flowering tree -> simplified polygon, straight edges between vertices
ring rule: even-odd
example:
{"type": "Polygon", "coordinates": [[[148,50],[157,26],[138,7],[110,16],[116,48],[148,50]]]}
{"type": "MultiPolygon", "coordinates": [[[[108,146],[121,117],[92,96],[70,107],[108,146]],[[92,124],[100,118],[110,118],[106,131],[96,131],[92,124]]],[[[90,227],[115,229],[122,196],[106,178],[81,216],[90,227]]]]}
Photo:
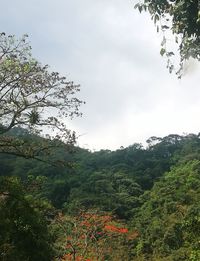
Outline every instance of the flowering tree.
{"type": "Polygon", "coordinates": [[[106,258],[112,258],[112,260],[119,260],[120,257],[124,259],[124,261],[128,253],[127,248],[126,250],[125,242],[135,239],[138,235],[137,231],[132,232],[127,229],[119,220],[115,220],[112,216],[104,213],[86,212],[81,212],[78,217],[69,217],[62,215],[58,216],[57,223],[61,224],[63,237],[62,240],[63,250],[62,259],[63,261],[68,260],[78,261],[101,260],[106,260],[106,258]]]}

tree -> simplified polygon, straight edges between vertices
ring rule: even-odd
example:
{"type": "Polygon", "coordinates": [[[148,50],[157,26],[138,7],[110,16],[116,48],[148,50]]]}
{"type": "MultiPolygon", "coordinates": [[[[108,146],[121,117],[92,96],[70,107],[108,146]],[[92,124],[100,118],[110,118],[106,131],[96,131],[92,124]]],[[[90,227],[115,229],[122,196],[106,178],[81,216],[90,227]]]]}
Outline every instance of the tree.
{"type": "Polygon", "coordinates": [[[58,238],[58,245],[63,246],[60,255],[63,261],[67,261],[71,260],[75,261],[92,260],[129,260],[128,254],[130,254],[127,246],[130,241],[138,237],[138,231],[129,231],[124,225],[121,221],[117,220],[111,215],[107,213],[91,210],[86,212],[82,210],[76,217],[63,215],[64,214],[60,213],[55,221],[55,229],[60,235],[58,238]]]}
{"type": "Polygon", "coordinates": [[[50,204],[43,199],[36,199],[31,194],[26,192],[24,187],[18,178],[11,177],[13,178],[0,177],[0,228],[1,232],[0,237],[0,260],[9,261],[15,261],[26,260],[35,261],[39,260],[44,261],[48,261],[52,259],[55,254],[53,247],[54,239],[50,231],[49,226],[51,221],[49,217],[49,212],[52,212],[50,204]]]}
{"type": "Polygon", "coordinates": [[[200,236],[200,210],[199,206],[200,192],[200,182],[199,178],[200,170],[200,160],[189,160],[186,162],[177,164],[168,172],[163,175],[159,180],[155,182],[153,188],[142,195],[141,200],[143,204],[138,210],[133,218],[134,227],[138,229],[140,236],[137,240],[135,248],[135,255],[138,255],[138,260],[165,260],[199,260],[200,248],[199,242],[200,236]]]}
{"type": "Polygon", "coordinates": [[[59,141],[63,141],[69,145],[74,144],[75,140],[75,133],[68,129],[65,122],[66,117],[72,118],[75,116],[80,116],[79,107],[82,102],[74,96],[79,90],[79,86],[70,81],[67,81],[65,77],[61,77],[58,72],[50,72],[48,65],[43,66],[36,60],[32,58],[31,51],[31,47],[27,39],[27,34],[20,39],[16,39],[14,35],[7,35],[1,32],[0,37],[0,152],[14,154],[20,156],[24,156],[28,158],[35,158],[45,152],[49,152],[49,148],[57,145],[59,141]],[[17,138],[6,134],[15,127],[21,127],[27,130],[28,133],[40,134],[49,132],[52,137],[48,136],[50,143],[45,140],[39,140],[39,145],[35,143],[30,144],[30,139],[22,139],[21,136],[17,138]]]}
{"type": "Polygon", "coordinates": [[[175,39],[179,47],[180,59],[180,66],[178,71],[175,72],[181,77],[184,61],[191,57],[195,59],[200,60],[200,1],[196,0],[144,0],[143,3],[137,3],[135,6],[140,12],[144,10],[150,13],[152,19],[157,26],[157,31],[162,30],[163,34],[163,40],[161,44],[162,47],[160,53],[168,58],[168,68],[171,73],[174,69],[174,65],[169,58],[175,54],[167,49],[167,41],[166,36],[170,29],[174,35],[175,34],[175,39]]]}

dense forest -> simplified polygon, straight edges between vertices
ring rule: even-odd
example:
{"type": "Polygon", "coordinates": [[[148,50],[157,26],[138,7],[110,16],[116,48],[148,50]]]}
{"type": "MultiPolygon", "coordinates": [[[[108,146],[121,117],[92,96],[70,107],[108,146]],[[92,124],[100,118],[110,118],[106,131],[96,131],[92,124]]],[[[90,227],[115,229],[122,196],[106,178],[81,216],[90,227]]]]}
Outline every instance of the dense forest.
{"type": "MultiPolygon", "coordinates": [[[[172,134],[165,137],[152,137],[147,140],[148,145],[145,149],[141,144],[134,144],[126,148],[121,148],[115,151],[105,150],[93,152],[74,146],[70,151],[63,148],[57,150],[53,157],[68,163],[64,165],[61,163],[53,164],[11,155],[1,155],[0,159],[1,171],[0,229],[1,233],[0,240],[1,260],[159,260],[199,260],[200,256],[199,244],[200,240],[199,222],[200,212],[199,204],[200,196],[200,135],[190,134],[182,136],[172,134]]],[[[14,128],[9,135],[26,139],[43,139],[39,137],[33,136],[22,129],[14,128]]]]}
{"type": "MultiPolygon", "coordinates": [[[[48,65],[43,65],[32,57],[31,48],[26,34],[19,39],[2,31],[0,35],[0,261],[122,261],[200,261],[200,134],[170,135],[163,137],[149,137],[146,147],[136,142],[126,148],[122,147],[114,151],[108,150],[92,151],[76,146],[76,133],[68,129],[67,120],[82,115],[78,108],[85,102],[78,98],[77,94],[80,90],[80,86],[62,76],[57,72],[51,72],[48,65]]],[[[191,58],[200,61],[200,4],[198,0],[191,1],[145,0],[134,5],[140,12],[147,11],[163,36],[160,53],[167,58],[167,67],[170,72],[175,72],[179,79],[183,76],[184,62],[191,58]],[[178,48],[177,52],[179,60],[177,68],[173,62],[174,52],[169,49],[167,36],[170,30],[174,36],[178,48]]]]}

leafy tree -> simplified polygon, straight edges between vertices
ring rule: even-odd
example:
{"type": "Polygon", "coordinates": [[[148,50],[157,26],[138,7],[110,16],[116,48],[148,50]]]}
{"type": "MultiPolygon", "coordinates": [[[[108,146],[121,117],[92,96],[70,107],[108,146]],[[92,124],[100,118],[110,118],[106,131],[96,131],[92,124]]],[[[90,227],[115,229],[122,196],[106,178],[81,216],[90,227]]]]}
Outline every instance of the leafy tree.
{"type": "Polygon", "coordinates": [[[145,193],[142,197],[144,203],[142,207],[138,209],[138,214],[135,215],[133,219],[134,226],[139,230],[140,236],[139,240],[137,240],[134,250],[136,255],[145,260],[159,260],[158,257],[162,260],[186,260],[198,260],[198,258],[195,259],[191,257],[198,257],[200,248],[199,244],[200,234],[199,226],[200,218],[199,205],[200,195],[199,184],[200,186],[199,173],[199,161],[195,160],[180,164],[164,175],[158,183],[157,181],[151,191],[145,193]]]}
{"type": "Polygon", "coordinates": [[[65,77],[60,76],[58,72],[50,72],[48,65],[43,66],[31,56],[31,47],[27,39],[27,35],[24,35],[21,39],[17,39],[13,36],[2,33],[0,35],[0,152],[12,154],[29,158],[36,158],[41,155],[48,153],[50,148],[54,148],[62,143],[57,142],[63,140],[68,145],[74,144],[75,140],[75,134],[68,129],[65,122],[66,117],[72,118],[80,115],[79,108],[81,101],[75,97],[75,93],[79,91],[79,86],[70,81],[67,81],[65,77]],[[23,132],[17,138],[7,134],[13,127],[19,127],[19,126],[27,130],[27,133],[34,133],[38,134],[50,132],[51,136],[46,136],[50,139],[39,139],[31,140],[30,137],[26,138],[23,132]]]}
{"type": "Polygon", "coordinates": [[[72,188],[68,200],[68,204],[66,204],[66,211],[73,211],[77,208],[77,204],[83,208],[89,209],[94,207],[100,209],[104,211],[111,211],[120,218],[124,218],[127,219],[131,217],[134,209],[140,205],[139,199],[139,195],[143,192],[140,186],[125,174],[123,173],[111,173],[95,172],[90,175],[86,181],[77,188],[77,187],[72,188]]]}
{"type": "MultiPolygon", "coordinates": [[[[84,252],[84,238],[79,239],[73,236],[74,232],[85,234],[89,231],[86,227],[80,226],[76,232],[74,224],[81,223],[80,209],[91,210],[94,214],[96,209],[112,213],[117,217],[129,222],[133,220],[134,231],[138,231],[132,239],[125,242],[125,248],[131,249],[132,255],[129,260],[177,260],[199,260],[199,239],[200,235],[199,226],[200,211],[199,207],[200,193],[199,169],[200,153],[200,135],[190,134],[182,136],[172,134],[162,138],[154,137],[149,138],[147,148],[143,148],[137,144],[114,151],[102,150],[94,153],[74,146],[75,153],[69,153],[68,151],[56,150],[55,156],[64,160],[75,162],[75,168],[51,166],[39,161],[29,160],[11,155],[0,154],[0,175],[21,177],[24,187],[18,185],[15,178],[10,178],[13,182],[12,190],[1,180],[0,185],[2,194],[0,201],[5,198],[4,194],[15,189],[22,195],[17,202],[14,196],[9,198],[10,205],[2,205],[0,212],[2,224],[1,229],[4,241],[5,232],[14,231],[17,239],[21,236],[21,230],[13,230],[12,224],[14,220],[23,220],[23,224],[30,224],[30,231],[36,231],[32,224],[46,225],[53,222],[53,230],[57,236],[55,247],[58,251],[57,256],[67,259],[73,259],[72,248],[67,246],[66,238],[71,235],[78,252],[76,256],[80,260],[80,254],[84,252]],[[64,234],[60,228],[60,223],[55,216],[55,212],[48,209],[48,204],[46,199],[50,200],[55,207],[65,211],[64,226],[64,234]],[[31,208],[24,208],[24,199],[27,204],[31,208]],[[4,211],[5,206],[8,211],[4,211]],[[26,222],[24,215],[27,217],[26,222]],[[13,217],[15,212],[15,219],[13,217]]],[[[117,242],[112,246],[112,241],[108,240],[108,245],[111,246],[110,253],[117,254],[120,247],[117,242]]],[[[25,249],[16,247],[15,255],[24,251],[27,255],[32,253],[25,249]]],[[[13,137],[17,137],[21,133],[21,129],[14,129],[13,137]]],[[[93,248],[95,242],[87,238],[88,244],[93,248]]],[[[32,135],[32,141],[38,140],[37,135],[32,135]]],[[[23,138],[27,135],[23,129],[23,138]]],[[[48,236],[44,241],[50,242],[48,236]]],[[[115,260],[113,255],[110,260],[115,260]]],[[[91,229],[96,228],[92,225],[91,229]]]]}
{"type": "Polygon", "coordinates": [[[128,253],[129,252],[127,247],[129,240],[137,237],[138,235],[137,231],[129,231],[123,223],[112,216],[108,213],[91,210],[86,212],[82,210],[76,217],[68,216],[64,215],[60,213],[56,221],[55,225],[55,229],[60,232],[60,237],[58,237],[59,245],[63,246],[62,247],[61,252],[62,260],[75,260],[79,261],[88,260],[129,260],[128,253]]]}
{"type": "Polygon", "coordinates": [[[184,61],[191,57],[195,59],[200,60],[200,4],[199,0],[145,0],[141,3],[137,3],[135,6],[140,12],[144,10],[149,12],[153,21],[157,26],[157,31],[162,31],[163,33],[162,47],[160,53],[168,58],[168,67],[170,71],[174,70],[174,64],[170,61],[170,57],[175,54],[167,49],[167,35],[170,29],[175,36],[175,39],[177,43],[179,48],[180,58],[180,67],[177,73],[180,77],[182,72],[184,61]]]}
{"type": "Polygon", "coordinates": [[[51,207],[44,201],[34,199],[31,195],[26,193],[25,189],[17,178],[1,178],[0,181],[0,253],[0,260],[7,261],[18,261],[22,260],[27,261],[38,261],[36,260],[47,261],[52,260],[54,255],[53,244],[53,238],[48,228],[49,221],[47,219],[47,214],[51,207]]]}

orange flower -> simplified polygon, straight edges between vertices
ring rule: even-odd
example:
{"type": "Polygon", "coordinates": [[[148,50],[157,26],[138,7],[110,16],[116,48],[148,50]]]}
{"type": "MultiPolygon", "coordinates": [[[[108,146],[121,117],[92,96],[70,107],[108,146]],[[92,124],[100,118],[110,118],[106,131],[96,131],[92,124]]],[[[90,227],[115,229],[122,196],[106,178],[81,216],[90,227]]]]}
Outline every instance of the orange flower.
{"type": "Polygon", "coordinates": [[[117,230],[121,233],[128,233],[128,229],[126,228],[120,228],[117,230]]]}
{"type": "Polygon", "coordinates": [[[105,225],[105,229],[109,231],[118,232],[118,228],[112,225],[105,225]]]}
{"type": "Polygon", "coordinates": [[[126,228],[118,228],[112,225],[106,225],[104,228],[108,231],[116,232],[121,233],[128,233],[128,229],[126,228]]]}

